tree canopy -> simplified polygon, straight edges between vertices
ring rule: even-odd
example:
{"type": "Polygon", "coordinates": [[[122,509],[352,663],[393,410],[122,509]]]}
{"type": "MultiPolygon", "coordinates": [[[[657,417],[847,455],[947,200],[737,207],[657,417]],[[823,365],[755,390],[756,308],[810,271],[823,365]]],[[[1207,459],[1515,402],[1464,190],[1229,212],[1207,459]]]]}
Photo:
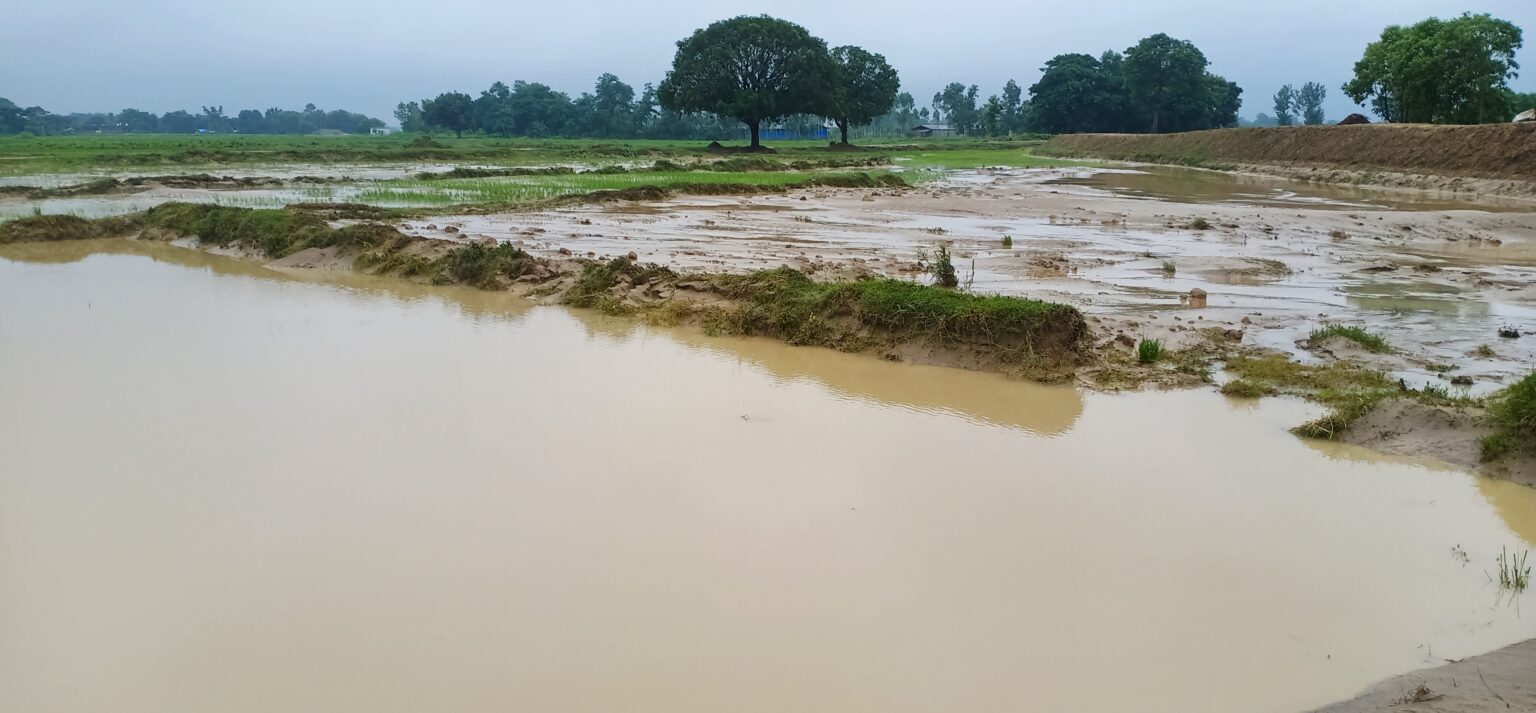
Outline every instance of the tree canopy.
{"type": "Polygon", "coordinates": [[[679,42],[673,65],[656,91],[662,108],[684,112],[706,112],[733,118],[749,126],[752,148],[759,148],[761,123],[797,114],[824,114],[833,103],[837,70],[825,43],[796,24],[764,15],[739,17],[715,22],[679,42]]]}
{"type": "Polygon", "coordinates": [[[1354,67],[1354,78],[1343,86],[1344,93],[1363,107],[1367,104],[1381,119],[1391,122],[1469,124],[1508,120],[1513,113],[1508,81],[1517,76],[1518,64],[1513,57],[1523,42],[1521,30],[1511,23],[1485,14],[1466,14],[1451,20],[1430,18],[1408,27],[1388,26],[1377,41],[1370,43],[1354,67]]]}
{"type": "Polygon", "coordinates": [[[466,94],[459,92],[446,92],[431,100],[422,101],[422,116],[430,125],[439,126],[455,132],[457,136],[462,136],[462,132],[473,127],[476,119],[474,100],[466,94]]]}
{"type": "Polygon", "coordinates": [[[900,85],[897,73],[880,54],[875,54],[854,46],[840,46],[830,52],[837,69],[837,74],[829,115],[838,125],[843,146],[848,144],[848,130],[850,125],[864,125],[889,112],[893,107],[900,85]]]}
{"type": "Polygon", "coordinates": [[[1208,60],[1192,43],[1160,34],[1146,38],[1122,54],[1110,51],[1096,58],[1086,54],[1061,54],[1046,63],[1041,80],[1030,88],[1029,129],[1052,133],[1091,132],[1170,132],[1216,128],[1237,125],[1242,89],[1235,84],[1207,71],[1208,60]]]}

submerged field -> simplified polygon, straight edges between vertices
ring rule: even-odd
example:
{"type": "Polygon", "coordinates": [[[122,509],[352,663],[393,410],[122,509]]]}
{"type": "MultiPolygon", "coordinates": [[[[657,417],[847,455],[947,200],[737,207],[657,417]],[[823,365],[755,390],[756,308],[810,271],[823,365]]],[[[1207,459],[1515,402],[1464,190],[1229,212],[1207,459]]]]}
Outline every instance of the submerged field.
{"type": "Polygon", "coordinates": [[[1483,573],[1536,539],[1536,465],[1536,204],[1515,197],[1330,185],[1189,169],[1073,162],[1039,155],[1035,142],[895,142],[845,151],[802,142],[762,156],[707,150],[700,143],[270,137],[83,137],[0,140],[1,283],[0,421],[39,425],[0,434],[0,579],[30,583],[1,614],[0,685],[44,713],[110,699],[119,711],[202,709],[254,670],[273,685],[244,699],[254,709],[402,709],[428,699],[466,710],[536,707],[601,711],[645,701],[665,710],[1005,710],[1301,710],[1349,696],[1374,680],[1536,636],[1518,612],[1530,594],[1483,573]],[[194,668],[207,686],[168,685],[194,668]]]}

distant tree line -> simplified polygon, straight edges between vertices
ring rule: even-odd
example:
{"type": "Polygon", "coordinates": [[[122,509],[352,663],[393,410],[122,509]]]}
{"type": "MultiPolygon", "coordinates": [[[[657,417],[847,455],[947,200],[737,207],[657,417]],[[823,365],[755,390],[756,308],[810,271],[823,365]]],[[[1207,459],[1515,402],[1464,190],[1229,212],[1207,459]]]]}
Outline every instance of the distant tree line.
{"type": "Polygon", "coordinates": [[[233,117],[226,116],[222,106],[204,107],[196,114],[180,110],[159,115],[131,108],[112,113],[88,113],[54,114],[40,107],[21,108],[9,100],[0,97],[0,135],[27,132],[39,135],[61,135],[79,133],[195,133],[202,131],[221,133],[264,134],[307,134],[323,130],[357,134],[367,133],[373,128],[385,126],[382,120],[342,110],[322,111],[310,103],[301,112],[272,108],[265,111],[243,110],[233,117]]]}
{"type": "Polygon", "coordinates": [[[1283,85],[1273,97],[1275,113],[1274,124],[1280,126],[1290,126],[1295,124],[1299,115],[1304,125],[1322,125],[1325,121],[1325,112],[1322,105],[1326,97],[1326,89],[1322,84],[1314,82],[1306,82],[1299,91],[1289,84],[1283,85]]]}

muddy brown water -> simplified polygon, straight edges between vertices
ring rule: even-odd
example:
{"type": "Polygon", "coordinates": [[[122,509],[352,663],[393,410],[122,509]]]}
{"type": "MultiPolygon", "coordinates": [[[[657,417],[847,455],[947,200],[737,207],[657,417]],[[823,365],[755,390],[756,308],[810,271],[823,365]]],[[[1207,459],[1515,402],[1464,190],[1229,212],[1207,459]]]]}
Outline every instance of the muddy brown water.
{"type": "Polygon", "coordinates": [[[1377,679],[1536,636],[1531,594],[1504,598],[1483,574],[1500,548],[1536,544],[1536,491],[1417,461],[1293,439],[1284,428],[1316,412],[1298,401],[1239,402],[1204,391],[1113,396],[755,340],[651,328],[481,292],[433,289],[356,277],[302,278],[170,246],[109,242],[0,250],[0,642],[0,685],[9,711],[56,712],[535,710],[586,711],[1297,711],[1349,696],[1377,679]]]}

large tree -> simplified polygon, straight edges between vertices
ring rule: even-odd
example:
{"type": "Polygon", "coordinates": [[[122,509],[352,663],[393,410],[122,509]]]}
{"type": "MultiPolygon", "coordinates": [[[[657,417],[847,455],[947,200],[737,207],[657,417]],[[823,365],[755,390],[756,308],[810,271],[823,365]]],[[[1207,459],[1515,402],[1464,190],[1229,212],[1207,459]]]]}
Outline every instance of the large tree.
{"type": "Polygon", "coordinates": [[[1031,124],[1034,130],[1051,133],[1100,132],[1112,131],[1122,123],[1118,114],[1122,103],[1120,78],[1109,73],[1099,60],[1088,54],[1060,54],[1045,63],[1041,79],[1029,88],[1031,124]]]}
{"type": "Polygon", "coordinates": [[[863,125],[890,111],[895,101],[900,85],[897,73],[880,54],[875,54],[854,46],[840,46],[830,52],[837,69],[837,74],[830,111],[830,116],[838,126],[842,145],[848,145],[849,125],[863,125]]]}
{"type": "Polygon", "coordinates": [[[1451,20],[1428,19],[1408,27],[1388,26],[1377,41],[1369,44],[1354,68],[1354,78],[1343,86],[1344,93],[1363,107],[1369,101],[1371,110],[1384,120],[1394,122],[1469,124],[1508,120],[1511,111],[1508,81],[1517,76],[1518,64],[1513,57],[1523,42],[1521,30],[1512,23],[1483,14],[1467,14],[1451,20]]]}
{"type": "Polygon", "coordinates": [[[1130,101],[1140,114],[1148,120],[1148,129],[1154,133],[1202,128],[1208,113],[1209,96],[1206,79],[1208,61],[1202,52],[1187,40],[1180,40],[1161,33],[1143,39],[1125,52],[1123,74],[1130,101]]]}
{"type": "Polygon", "coordinates": [[[446,92],[429,101],[423,101],[422,114],[427,124],[454,131],[457,137],[462,137],[463,131],[473,127],[475,118],[475,102],[466,94],[459,92],[446,92]]]}
{"type": "Polygon", "coordinates": [[[739,17],[715,22],[679,42],[672,67],[657,89],[661,107],[678,112],[707,112],[741,121],[749,128],[752,148],[760,147],[761,123],[797,114],[826,114],[832,106],[837,69],[824,42],[796,24],[764,15],[739,17]]]}

